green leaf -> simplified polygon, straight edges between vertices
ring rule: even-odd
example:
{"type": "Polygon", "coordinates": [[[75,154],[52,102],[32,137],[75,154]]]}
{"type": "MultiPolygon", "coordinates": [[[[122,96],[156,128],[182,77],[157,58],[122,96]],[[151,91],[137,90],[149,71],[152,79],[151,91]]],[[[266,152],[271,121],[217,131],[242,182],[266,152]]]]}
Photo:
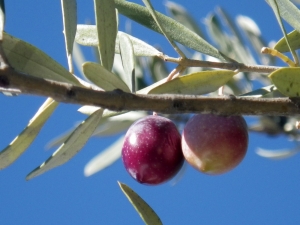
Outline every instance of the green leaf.
{"type": "Polygon", "coordinates": [[[117,34],[118,27],[117,26],[117,20],[114,1],[110,0],[94,0],[95,13],[96,19],[96,25],[98,33],[99,46],[99,50],[101,58],[101,63],[107,70],[111,71],[113,65],[114,57],[115,42],[117,34]]]}
{"type": "Polygon", "coordinates": [[[87,177],[92,175],[106,168],[111,165],[118,160],[121,156],[121,152],[124,141],[124,135],[123,135],[111,145],[93,158],[87,163],[84,169],[84,175],[87,177]]]}
{"type": "MultiPolygon", "coordinates": [[[[77,25],[77,31],[75,39],[75,41],[79,44],[86,46],[98,46],[97,30],[95,25],[77,25]]],[[[129,35],[130,34],[126,34],[130,39],[133,45],[134,50],[134,54],[137,56],[156,56],[161,54],[163,54],[150,45],[139,39],[129,35]]],[[[119,31],[117,35],[115,46],[115,53],[120,53],[119,42],[119,36],[126,33],[119,31]]]]}
{"type": "Polygon", "coordinates": [[[71,55],[72,55],[74,41],[76,33],[77,23],[77,4],[76,0],[61,0],[63,19],[64,33],[68,63],[69,67],[72,72],[73,68],[72,63],[72,59],[71,55]]]}
{"type": "Polygon", "coordinates": [[[158,16],[152,5],[150,0],[142,0],[148,9],[152,17],[156,23],[159,28],[161,32],[166,38],[172,46],[176,52],[181,56],[179,57],[186,58],[185,54],[181,51],[171,37],[169,31],[165,29],[165,28],[162,24],[159,17],[158,16]]]}
{"type": "Polygon", "coordinates": [[[288,97],[299,97],[300,95],[300,75],[299,77],[300,72],[300,68],[299,67],[295,67],[293,68],[282,68],[275,71],[270,74],[269,77],[280,92],[284,95],[288,97]]]}
{"type": "Polygon", "coordinates": [[[181,76],[158,86],[149,91],[149,94],[162,94],[166,93],[171,94],[199,94],[197,95],[206,94],[215,91],[220,87],[224,85],[236,74],[234,71],[224,70],[217,70],[213,71],[203,71],[190,74],[183,76],[181,76]]]}
{"type": "Polygon", "coordinates": [[[14,37],[8,34],[4,33],[4,40],[2,46],[7,57],[9,62],[13,68],[19,71],[36,77],[58,81],[65,82],[77,85],[82,86],[78,80],[68,71],[62,66],[42,51],[30,44],[14,37]]]}
{"type": "Polygon", "coordinates": [[[300,18],[300,10],[289,0],[266,0],[271,6],[276,14],[275,10],[274,9],[274,2],[276,2],[279,11],[279,15],[289,23],[292,27],[300,32],[300,22],[299,24],[300,18]]]}
{"type": "Polygon", "coordinates": [[[63,144],[55,151],[51,157],[50,157],[42,164],[27,175],[26,180],[31,179],[47,171],[63,164],[67,162],[79,152],[88,140],[98,126],[98,125],[102,118],[103,110],[99,109],[91,115],[77,127],[63,144]]]}
{"type": "Polygon", "coordinates": [[[119,185],[121,189],[130,202],[139,214],[143,221],[148,225],[162,225],[162,222],[158,216],[150,206],[136,193],[129,187],[126,185],[120,182],[118,182],[119,185]]]}
{"type": "Polygon", "coordinates": [[[267,1],[271,6],[275,14],[282,31],[290,51],[293,57],[295,62],[298,63],[299,61],[298,56],[295,51],[295,50],[292,49],[288,39],[287,34],[285,28],[281,19],[281,17],[285,19],[290,25],[300,32],[300,27],[299,23],[300,19],[300,12],[295,5],[288,0],[267,0],[267,1]]]}
{"type": "Polygon", "coordinates": [[[284,37],[286,41],[289,48],[289,49],[295,58],[297,57],[293,50],[292,50],[290,46],[289,41],[287,38],[287,34],[283,23],[281,17],[285,18],[282,16],[285,14],[286,14],[284,7],[279,7],[279,1],[273,0],[267,0],[267,1],[270,5],[275,14],[276,17],[282,31],[284,35],[284,37]]]}
{"type": "Polygon", "coordinates": [[[101,88],[106,91],[111,91],[115,89],[120,89],[126,92],[130,92],[130,90],[126,84],[118,77],[116,75],[109,71],[99,64],[91,62],[87,62],[83,64],[83,70],[84,74],[88,79],[101,88]]]}
{"type": "MultiPolygon", "coordinates": [[[[190,48],[203,53],[220,59],[225,60],[221,53],[215,48],[203,39],[198,35],[186,27],[174,20],[158,12],[156,12],[158,18],[161,24],[166,30],[171,39],[184,45],[190,48]]],[[[144,7],[137,4],[128,2],[123,0],[115,0],[116,6],[118,12],[135,21],[146,27],[147,27],[161,34],[161,31],[157,24],[156,24],[147,8],[144,7]]]]}
{"type": "Polygon", "coordinates": [[[48,98],[29,122],[26,128],[8,145],[5,149],[0,152],[0,169],[6,168],[7,166],[11,165],[14,161],[18,159],[23,152],[27,149],[34,140],[38,134],[45,123],[51,115],[58,105],[59,103],[50,98],[48,98]]]}
{"type": "MultiPolygon", "coordinates": [[[[300,48],[300,32],[296,30],[295,30],[291,32],[287,35],[287,36],[290,46],[293,50],[296,50],[300,48]]],[[[275,44],[274,49],[275,49],[280,52],[288,52],[290,51],[286,41],[285,37],[283,37],[275,44]]]]}
{"type": "Polygon", "coordinates": [[[128,87],[130,87],[131,92],[135,93],[135,61],[133,47],[132,43],[128,36],[126,34],[122,34],[119,36],[120,46],[120,50],[122,62],[125,74],[124,80],[128,87]]]}

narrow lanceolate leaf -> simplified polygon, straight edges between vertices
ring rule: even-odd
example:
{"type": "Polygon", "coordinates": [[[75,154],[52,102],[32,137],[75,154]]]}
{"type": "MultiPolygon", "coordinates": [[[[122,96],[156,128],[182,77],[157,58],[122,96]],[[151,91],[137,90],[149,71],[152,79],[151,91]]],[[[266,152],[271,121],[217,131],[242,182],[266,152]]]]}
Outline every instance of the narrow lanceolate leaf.
{"type": "Polygon", "coordinates": [[[113,65],[115,48],[115,42],[117,34],[117,21],[115,9],[115,5],[114,1],[110,0],[94,0],[95,13],[96,19],[96,24],[99,43],[99,50],[102,64],[107,70],[111,71],[113,65]]]}
{"type": "Polygon", "coordinates": [[[275,160],[285,159],[293,156],[298,153],[299,153],[300,150],[299,147],[298,148],[292,149],[273,150],[270,150],[259,148],[256,150],[256,154],[257,154],[262,157],[275,160]]]}
{"type": "Polygon", "coordinates": [[[139,214],[143,221],[148,225],[162,225],[162,222],[158,216],[150,206],[136,193],[129,187],[126,185],[120,182],[118,182],[119,185],[121,189],[130,202],[139,214]]]}
{"type": "MultiPolygon", "coordinates": [[[[290,45],[290,47],[294,50],[296,50],[300,48],[300,32],[296,30],[294,30],[287,35],[288,41],[290,45]]],[[[275,49],[280,52],[289,52],[289,48],[286,41],[285,36],[278,41],[274,47],[274,49],[275,49]]]]}
{"type": "MultiPolygon", "coordinates": [[[[275,15],[282,31],[284,35],[284,37],[290,50],[294,57],[294,58],[298,57],[296,55],[290,46],[289,41],[287,37],[287,34],[283,23],[281,18],[284,18],[284,14],[286,15],[288,13],[284,7],[279,7],[279,1],[275,0],[266,0],[269,4],[274,12],[275,15]]],[[[287,1],[282,1],[285,2],[287,1]]]]}
{"type": "Polygon", "coordinates": [[[156,23],[159,28],[161,32],[166,38],[172,46],[177,53],[183,58],[187,57],[184,54],[178,47],[171,37],[168,30],[166,30],[164,26],[161,24],[160,19],[156,13],[156,12],[153,7],[150,0],[142,0],[148,9],[152,17],[156,23]]]}
{"type": "Polygon", "coordinates": [[[5,2],[4,0],[0,0],[0,40],[3,40],[3,34],[5,23],[5,2]]]}
{"type": "Polygon", "coordinates": [[[38,167],[28,174],[26,178],[28,180],[33,178],[47,171],[63,164],[70,160],[74,156],[78,153],[88,140],[93,133],[97,127],[102,117],[103,110],[99,109],[90,116],[77,127],[68,138],[53,154],[53,155],[38,167]]]}
{"type": "Polygon", "coordinates": [[[126,92],[130,92],[130,90],[126,84],[118,77],[114,74],[99,64],[91,62],[87,62],[83,64],[83,70],[84,74],[88,79],[101,88],[106,91],[111,91],[115,89],[120,89],[126,92]]]}
{"type": "Polygon", "coordinates": [[[284,95],[288,97],[299,97],[300,95],[300,75],[299,77],[300,72],[300,68],[299,67],[295,67],[293,68],[282,68],[275,71],[270,74],[269,77],[280,92],[284,95]]]}
{"type": "Polygon", "coordinates": [[[106,168],[111,165],[118,160],[121,156],[121,152],[124,141],[124,135],[123,135],[110,146],[106,149],[104,150],[89,161],[86,165],[84,169],[84,175],[88,177],[106,168]]]}
{"type": "Polygon", "coordinates": [[[63,19],[64,33],[65,39],[66,49],[69,67],[70,71],[73,71],[72,61],[72,57],[71,57],[73,49],[73,45],[76,33],[77,23],[77,4],[76,0],[61,0],[63,19]]]}
{"type": "Polygon", "coordinates": [[[13,68],[21,72],[34,76],[41,78],[70,83],[81,86],[80,82],[68,71],[62,66],[42,51],[30,44],[14,37],[10,35],[4,33],[4,40],[2,46],[10,64],[11,64],[13,68]]]}
{"type": "MultiPolygon", "coordinates": [[[[98,43],[98,38],[96,26],[92,25],[78,25],[75,40],[78,44],[86,46],[98,46],[99,42],[98,43]]],[[[134,54],[137,56],[156,56],[161,54],[163,54],[150,45],[139,39],[132,36],[128,34],[126,34],[130,39],[133,45],[134,50],[134,54]]],[[[119,31],[117,35],[115,46],[115,53],[120,53],[119,42],[119,36],[124,33],[120,31],[119,31]]],[[[102,47],[99,44],[100,48],[102,47]]]]}
{"type": "Polygon", "coordinates": [[[48,98],[29,122],[29,123],[25,129],[8,145],[5,149],[0,152],[0,169],[1,169],[5,168],[11,164],[17,159],[18,159],[21,154],[26,150],[36,137],[43,126],[47,120],[51,115],[56,108],[58,104],[59,103],[50,98],[48,98]]]}
{"type": "MultiPolygon", "coordinates": [[[[171,39],[184,45],[190,48],[208,55],[210,55],[220,59],[225,60],[219,51],[203,39],[198,35],[189,29],[178,22],[160,13],[156,12],[156,14],[159,19],[160,23],[165,29],[171,39]]],[[[162,33],[160,29],[152,17],[148,9],[144,7],[137,4],[122,0],[115,0],[116,6],[118,12],[135,21],[159,33],[162,33]]]]}
{"type": "Polygon", "coordinates": [[[131,41],[127,35],[126,34],[122,34],[119,36],[120,46],[120,50],[122,62],[125,74],[125,82],[130,89],[134,94],[135,90],[135,62],[133,46],[131,41]]]}
{"type": "Polygon", "coordinates": [[[300,10],[289,0],[267,0],[267,1],[271,6],[276,14],[275,10],[274,9],[274,2],[276,3],[279,11],[279,15],[284,19],[295,29],[300,32],[300,22],[299,24],[300,18],[300,10]]]}
{"type": "Polygon", "coordinates": [[[236,74],[234,71],[224,70],[218,71],[203,71],[190,74],[176,78],[168,82],[162,84],[156,87],[149,91],[149,94],[161,94],[165,93],[172,94],[199,94],[197,95],[206,94],[215,91],[220,87],[224,85],[236,74]]]}

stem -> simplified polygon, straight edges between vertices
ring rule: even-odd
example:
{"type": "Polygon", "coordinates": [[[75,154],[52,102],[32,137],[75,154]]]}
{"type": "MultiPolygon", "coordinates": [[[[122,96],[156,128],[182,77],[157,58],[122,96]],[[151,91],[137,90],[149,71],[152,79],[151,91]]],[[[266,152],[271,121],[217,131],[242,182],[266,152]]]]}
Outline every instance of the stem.
{"type": "Polygon", "coordinates": [[[283,68],[281,67],[269,66],[259,65],[246,65],[242,63],[233,63],[215,62],[198,60],[178,58],[173,58],[168,56],[162,55],[158,56],[163,59],[163,60],[167,62],[171,62],[179,64],[185,67],[195,67],[212,68],[216,68],[232,70],[238,70],[241,72],[252,72],[265,73],[269,73],[273,72],[278,69],[283,68]]]}
{"type": "Polygon", "coordinates": [[[297,64],[295,63],[286,56],[284,55],[280,52],[274,49],[269,48],[265,47],[264,46],[261,50],[261,53],[265,54],[269,54],[276,57],[280,58],[283,62],[287,63],[290,67],[297,67],[297,64]]]}

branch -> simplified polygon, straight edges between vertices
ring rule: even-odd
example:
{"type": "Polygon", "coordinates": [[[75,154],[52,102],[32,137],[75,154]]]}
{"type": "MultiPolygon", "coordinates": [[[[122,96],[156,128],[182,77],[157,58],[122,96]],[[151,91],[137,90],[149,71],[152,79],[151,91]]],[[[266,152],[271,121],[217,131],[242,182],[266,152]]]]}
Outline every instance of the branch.
{"type": "Polygon", "coordinates": [[[48,80],[26,75],[16,71],[10,67],[7,66],[0,68],[0,87],[7,89],[18,89],[24,94],[37,95],[51,97],[57,101],[61,102],[84,105],[89,105],[98,106],[107,109],[117,111],[136,110],[155,111],[155,112],[171,114],[178,113],[211,113],[229,115],[235,115],[239,114],[248,115],[294,115],[300,113],[298,106],[300,105],[300,98],[255,98],[230,96],[214,97],[207,97],[191,95],[137,95],[117,90],[107,92],[94,90],[80,87],[65,83],[48,80]]]}

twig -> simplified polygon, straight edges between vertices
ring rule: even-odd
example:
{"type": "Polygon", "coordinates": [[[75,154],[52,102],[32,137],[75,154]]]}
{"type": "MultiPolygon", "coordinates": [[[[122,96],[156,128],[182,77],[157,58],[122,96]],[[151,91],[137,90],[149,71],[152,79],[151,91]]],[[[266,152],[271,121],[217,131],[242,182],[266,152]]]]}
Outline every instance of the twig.
{"type": "Polygon", "coordinates": [[[218,97],[209,97],[186,95],[137,95],[124,92],[120,90],[116,90],[108,92],[94,90],[80,87],[65,83],[43,79],[20,73],[9,67],[0,70],[0,87],[7,88],[13,88],[20,89],[23,94],[30,94],[51,97],[57,101],[61,102],[84,105],[92,105],[116,111],[131,110],[139,110],[152,111],[169,114],[180,113],[211,113],[229,115],[235,115],[239,114],[248,115],[294,115],[300,113],[299,107],[300,98],[291,99],[287,98],[257,98],[224,96],[218,97]]]}
{"type": "Polygon", "coordinates": [[[158,56],[164,60],[164,61],[168,62],[172,62],[183,66],[184,67],[195,67],[212,68],[216,68],[232,70],[238,70],[241,72],[251,72],[266,73],[270,73],[278,69],[283,68],[281,67],[270,66],[258,65],[246,65],[242,63],[230,63],[206,61],[189,59],[185,58],[186,59],[180,58],[174,58],[164,55],[163,55],[158,56]]]}

